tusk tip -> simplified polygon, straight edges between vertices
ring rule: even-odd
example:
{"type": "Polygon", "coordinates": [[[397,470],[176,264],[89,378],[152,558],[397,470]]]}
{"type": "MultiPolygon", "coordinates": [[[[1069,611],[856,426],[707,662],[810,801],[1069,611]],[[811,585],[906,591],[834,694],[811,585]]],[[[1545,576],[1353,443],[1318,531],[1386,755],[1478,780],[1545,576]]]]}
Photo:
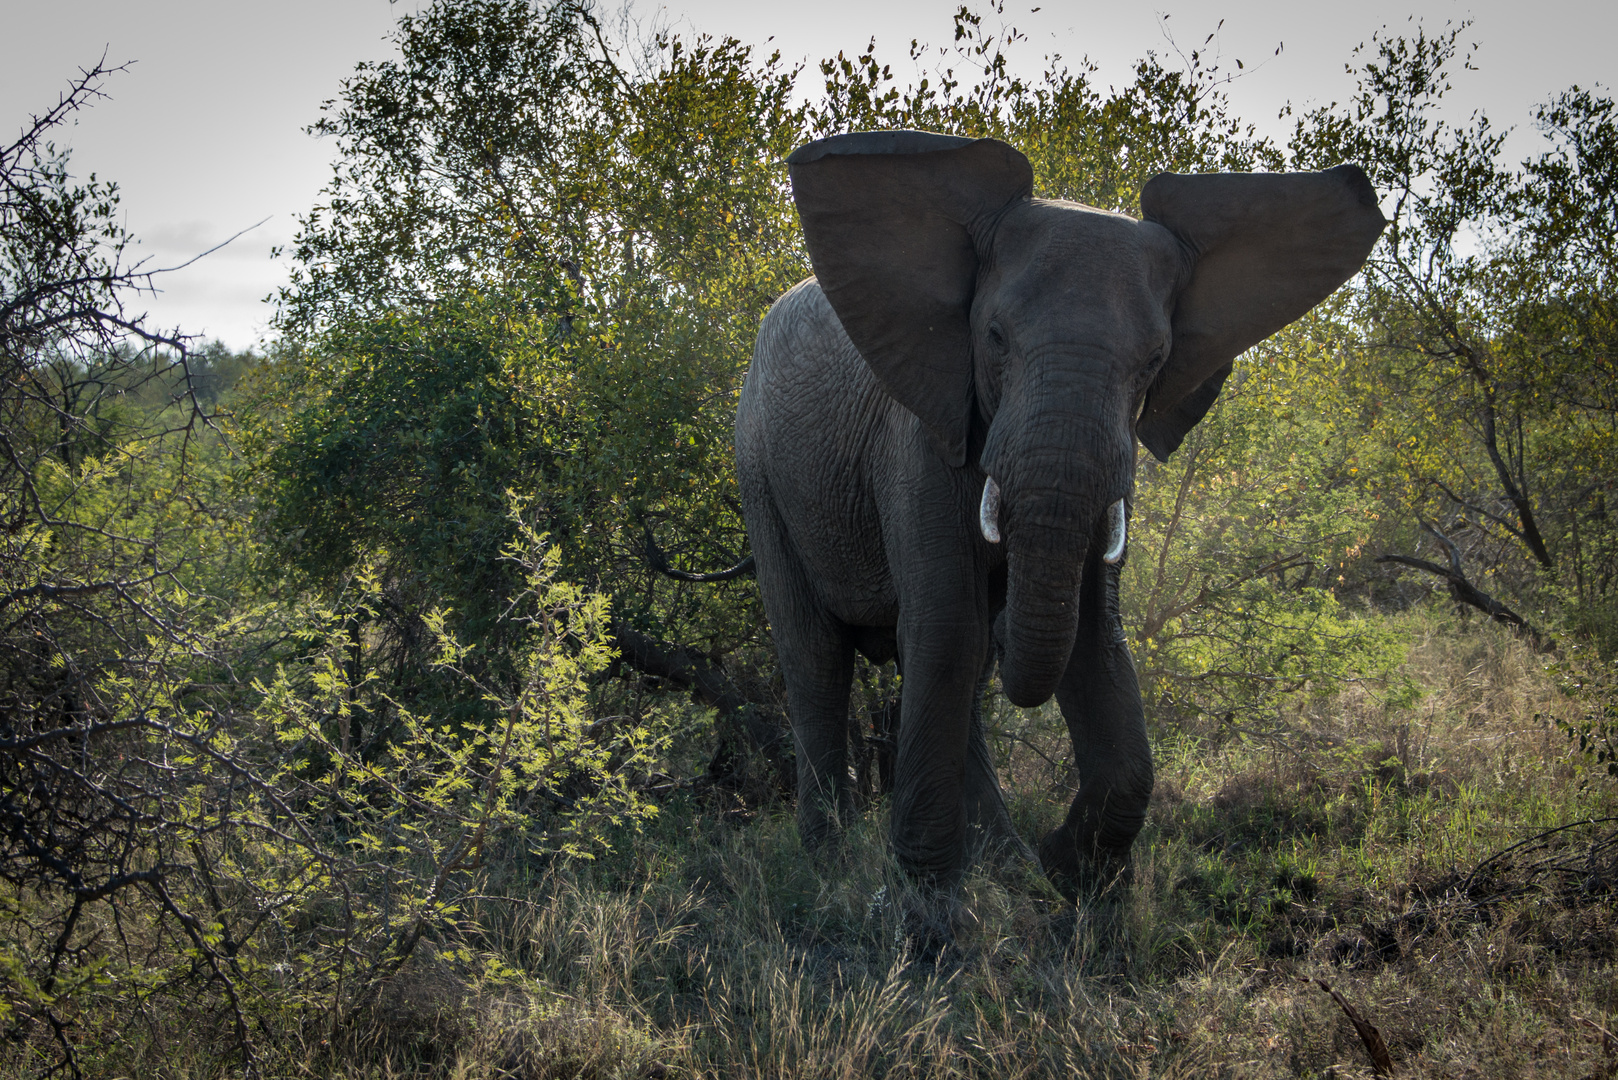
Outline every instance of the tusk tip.
{"type": "Polygon", "coordinates": [[[1102,557],[1104,562],[1109,565],[1116,565],[1123,558],[1127,545],[1127,512],[1124,499],[1120,498],[1108,508],[1109,529],[1108,534],[1108,546],[1102,557]]]}
{"type": "Polygon", "coordinates": [[[988,476],[985,481],[980,506],[979,522],[982,535],[990,544],[997,544],[1002,540],[998,524],[1000,493],[999,486],[992,476],[988,476]]]}

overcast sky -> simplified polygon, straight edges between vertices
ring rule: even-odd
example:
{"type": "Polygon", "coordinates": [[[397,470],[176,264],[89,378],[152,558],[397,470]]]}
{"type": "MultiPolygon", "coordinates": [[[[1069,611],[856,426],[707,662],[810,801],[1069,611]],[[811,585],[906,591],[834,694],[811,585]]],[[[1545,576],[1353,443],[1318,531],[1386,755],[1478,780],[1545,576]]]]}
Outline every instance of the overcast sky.
{"type": "MultiPolygon", "coordinates": [[[[109,95],[56,140],[72,147],[75,171],[120,183],[127,222],[153,267],[175,265],[261,220],[265,224],[195,265],[162,278],[162,293],[143,300],[154,324],[248,348],[265,333],[271,310],[262,300],[285,280],[285,266],[270,259],[271,247],[288,242],[327,178],[334,145],[302,133],[357,62],[390,55],[388,36],[398,15],[425,6],[416,0],[280,0],[275,4],[214,0],[0,0],[9,47],[0,70],[0,138],[55,102],[71,75],[106,54],[110,63],[135,62],[107,85],[109,95]]],[[[1096,64],[1101,85],[1127,83],[1132,63],[1148,50],[1169,51],[1162,20],[1187,52],[1224,20],[1218,44],[1225,61],[1243,60],[1250,72],[1227,89],[1239,113],[1274,135],[1283,133],[1275,117],[1282,104],[1339,101],[1353,85],[1343,70],[1353,48],[1383,26],[1405,31],[1413,14],[1431,29],[1472,17],[1476,72],[1457,72],[1452,99],[1459,110],[1483,109],[1498,126],[1518,129],[1509,148],[1518,158],[1536,150],[1531,107],[1570,85],[1618,85],[1618,4],[1608,0],[1414,0],[1331,5],[1278,0],[1165,0],[1158,4],[1009,0],[1003,16],[986,11],[985,23],[1013,23],[1029,37],[1016,51],[1026,74],[1037,75],[1048,52],[1096,64]]],[[[877,41],[880,53],[901,73],[910,40],[948,44],[955,0],[829,0],[793,5],[725,0],[638,0],[631,13],[647,27],[660,20],[679,32],[727,35],[780,50],[786,59],[810,61],[877,41]]]]}

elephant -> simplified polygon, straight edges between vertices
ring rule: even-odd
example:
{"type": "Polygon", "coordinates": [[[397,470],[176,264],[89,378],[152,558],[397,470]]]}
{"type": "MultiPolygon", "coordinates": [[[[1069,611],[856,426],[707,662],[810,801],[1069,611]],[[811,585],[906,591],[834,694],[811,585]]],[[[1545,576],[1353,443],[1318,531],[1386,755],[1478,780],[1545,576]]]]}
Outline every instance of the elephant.
{"type": "Polygon", "coordinates": [[[1037,845],[1040,867],[1069,902],[1127,876],[1154,782],[1141,693],[1120,617],[1118,592],[1135,484],[1136,441],[1164,461],[1213,404],[1240,353],[1304,314],[1358,272],[1385,224],[1367,174],[1350,164],[1315,173],[1156,175],[1141,190],[1142,219],[1033,195],[1033,168],[1021,152],[998,140],[899,130],[843,134],[802,145],[786,161],[814,275],[779,297],[763,320],[738,404],[734,446],[742,508],[786,692],[798,768],[798,830],[812,849],[837,836],[851,807],[846,716],[856,650],[877,664],[896,659],[903,679],[889,838],[898,863],[915,883],[950,891],[964,876],[973,829],[1014,837],[976,708],[997,658],[1003,692],[1015,706],[1033,707],[1055,695],[1072,740],[1080,786],[1064,821],[1037,845]]]}

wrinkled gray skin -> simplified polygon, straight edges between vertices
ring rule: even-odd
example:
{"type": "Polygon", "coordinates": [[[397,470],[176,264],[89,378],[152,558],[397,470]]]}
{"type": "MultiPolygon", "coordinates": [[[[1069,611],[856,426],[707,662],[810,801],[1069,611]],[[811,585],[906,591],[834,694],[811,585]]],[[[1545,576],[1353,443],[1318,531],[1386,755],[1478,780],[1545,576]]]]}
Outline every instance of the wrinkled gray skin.
{"type": "Polygon", "coordinates": [[[1081,786],[1064,823],[1038,846],[1044,872],[1071,899],[1124,871],[1154,782],[1138,684],[1118,612],[1119,565],[1104,562],[1110,505],[1133,498],[1136,438],[1163,459],[1210,407],[1236,355],[1317,304],[1359,268],[1384,223],[1366,177],[1352,165],[1321,173],[1155,177],[1142,195],[1145,222],[1070,203],[1031,200],[1032,172],[1022,155],[1003,143],[905,131],[844,135],[805,146],[788,160],[815,275],[781,297],[764,321],[738,409],[736,454],[747,527],[788,693],[799,771],[798,827],[811,846],[828,840],[851,803],[846,753],[848,699],[855,649],[876,663],[897,657],[904,684],[890,822],[898,860],[919,881],[948,890],[964,871],[973,830],[1017,847],[975,710],[998,650],[1003,691],[1025,708],[1057,696],[1074,745],[1081,786]],[[996,544],[980,528],[980,500],[989,476],[1001,491],[996,544]]]}

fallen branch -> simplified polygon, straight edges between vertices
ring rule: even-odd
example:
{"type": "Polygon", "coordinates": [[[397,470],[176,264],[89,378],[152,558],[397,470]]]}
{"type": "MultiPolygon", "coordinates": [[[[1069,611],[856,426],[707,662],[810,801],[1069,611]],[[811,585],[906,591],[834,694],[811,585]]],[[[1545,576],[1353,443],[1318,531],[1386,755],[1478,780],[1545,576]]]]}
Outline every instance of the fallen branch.
{"type": "Polygon", "coordinates": [[[1376,562],[1402,565],[1434,575],[1445,580],[1451,597],[1458,603],[1475,608],[1485,613],[1491,620],[1510,627],[1521,636],[1527,637],[1538,652],[1551,652],[1555,644],[1524,618],[1506,605],[1476,587],[1465,575],[1458,550],[1452,542],[1434,527],[1424,522],[1425,529],[1435,537],[1448,554],[1448,567],[1424,559],[1398,554],[1386,554],[1376,557],[1376,562]]]}
{"type": "Polygon", "coordinates": [[[1316,984],[1337,1003],[1353,1025],[1371,1059],[1375,1075],[1389,1077],[1394,1076],[1394,1067],[1390,1052],[1378,1029],[1362,1015],[1343,996],[1324,980],[1315,978],[1316,984]]]}
{"type": "Polygon", "coordinates": [[[787,789],[792,786],[795,772],[786,758],[782,727],[768,718],[769,706],[747,698],[712,660],[683,646],[657,640],[628,626],[620,620],[615,620],[613,630],[616,645],[623,662],[644,674],[665,680],[690,692],[694,700],[715,709],[721,719],[740,731],[753,750],[762,755],[776,775],[778,783],[787,789]]]}
{"type": "Polygon", "coordinates": [[[1604,1064],[1589,1075],[1590,1080],[1610,1080],[1614,1077],[1618,1077],[1618,1037],[1602,1025],[1586,1017],[1575,1015],[1574,1018],[1590,1027],[1601,1036],[1605,1060],[1604,1064]]]}
{"type": "MultiPolygon", "coordinates": [[[[1608,887],[1618,886],[1618,830],[1612,830],[1604,836],[1598,835],[1591,839],[1588,848],[1564,853],[1560,856],[1541,859],[1517,870],[1525,876],[1524,886],[1536,876],[1548,873],[1603,878],[1603,859],[1611,858],[1614,875],[1612,886],[1601,880],[1596,885],[1608,887]]],[[[1563,838],[1570,830],[1618,823],[1618,817],[1600,817],[1580,820],[1538,832],[1504,848],[1478,863],[1459,885],[1459,892],[1469,897],[1474,895],[1474,883],[1502,873],[1508,855],[1535,853],[1552,848],[1553,838],[1563,838]]]]}

